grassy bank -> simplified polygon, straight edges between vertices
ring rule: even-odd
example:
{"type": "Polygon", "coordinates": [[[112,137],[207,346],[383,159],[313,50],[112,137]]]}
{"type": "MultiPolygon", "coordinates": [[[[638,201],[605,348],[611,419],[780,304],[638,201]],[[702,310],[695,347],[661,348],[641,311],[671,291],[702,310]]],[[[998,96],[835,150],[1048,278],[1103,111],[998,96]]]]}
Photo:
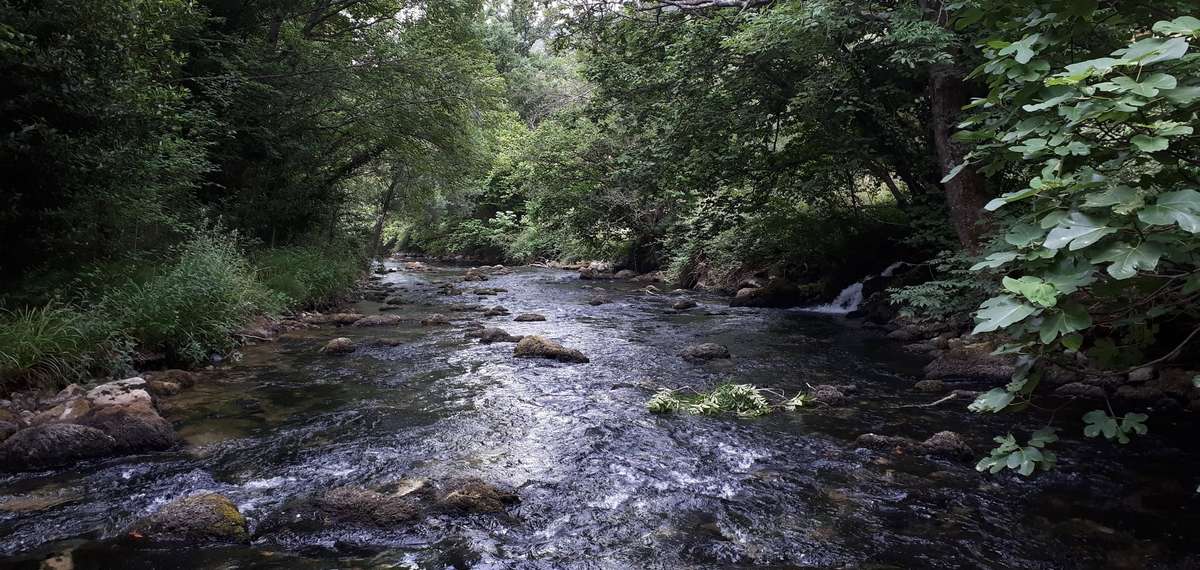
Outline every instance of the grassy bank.
{"type": "Polygon", "coordinates": [[[32,387],[53,388],[78,379],[130,372],[137,353],[162,354],[171,365],[193,366],[208,362],[212,354],[227,354],[237,346],[232,334],[255,316],[279,314],[289,310],[330,305],[347,293],[361,276],[360,256],[316,247],[292,247],[262,250],[248,254],[230,237],[207,232],[182,245],[173,255],[129,274],[122,283],[107,278],[99,288],[59,291],[54,299],[42,304],[7,308],[0,314],[0,393],[32,387]]]}

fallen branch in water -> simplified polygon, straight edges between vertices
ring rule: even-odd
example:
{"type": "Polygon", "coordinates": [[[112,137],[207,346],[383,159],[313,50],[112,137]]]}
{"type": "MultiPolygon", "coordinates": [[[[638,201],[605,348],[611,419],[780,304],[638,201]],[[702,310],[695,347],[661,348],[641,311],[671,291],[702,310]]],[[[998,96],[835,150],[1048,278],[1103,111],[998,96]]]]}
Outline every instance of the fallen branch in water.
{"type": "Polygon", "coordinates": [[[916,404],[896,406],[895,409],[906,408],[922,408],[933,407],[955,399],[957,395],[956,393],[952,393],[934,402],[923,404],[916,404]]]}

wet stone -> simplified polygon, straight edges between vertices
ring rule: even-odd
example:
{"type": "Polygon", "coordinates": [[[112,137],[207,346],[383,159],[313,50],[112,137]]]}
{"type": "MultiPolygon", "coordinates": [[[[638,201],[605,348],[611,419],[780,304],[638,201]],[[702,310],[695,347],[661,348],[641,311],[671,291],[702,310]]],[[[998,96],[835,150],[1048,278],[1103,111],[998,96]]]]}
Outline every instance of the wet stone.
{"type": "Polygon", "coordinates": [[[513,320],[516,322],[538,322],[547,320],[545,316],[541,314],[535,313],[524,313],[516,316],[513,320]]]}
{"type": "Polygon", "coordinates": [[[354,352],[356,348],[352,340],[345,337],[340,337],[328,341],[319,352],[331,354],[346,354],[354,352]]]}
{"type": "Polygon", "coordinates": [[[508,505],[518,502],[518,496],[514,493],[477,479],[466,479],[449,484],[447,489],[438,496],[437,503],[440,507],[448,510],[472,513],[496,513],[504,511],[508,505]]]}
{"type": "Polygon", "coordinates": [[[590,360],[578,350],[569,349],[555,342],[537,335],[523,337],[514,349],[514,356],[525,358],[545,358],[570,363],[586,363],[590,360]]]}
{"type": "Polygon", "coordinates": [[[706,361],[718,359],[730,359],[731,355],[727,347],[714,343],[701,343],[703,344],[689,345],[680,351],[678,354],[686,360],[693,361],[706,361]]]}
{"type": "Polygon", "coordinates": [[[192,545],[212,543],[233,543],[248,542],[249,536],[245,519],[234,504],[227,497],[217,494],[203,494],[175,500],[156,512],[136,522],[127,532],[127,536],[134,541],[177,543],[192,545]]]}
{"type": "Polygon", "coordinates": [[[488,317],[505,316],[510,314],[508,310],[502,306],[495,306],[488,309],[483,312],[483,316],[488,317]]]}
{"type": "Polygon", "coordinates": [[[514,336],[499,328],[491,327],[470,331],[465,335],[469,338],[478,338],[481,343],[514,342],[518,342],[524,337],[518,336],[514,336]]]}
{"type": "Polygon", "coordinates": [[[694,308],[698,306],[697,302],[690,300],[681,300],[672,304],[672,308],[676,310],[684,310],[694,308]]]}
{"type": "Polygon", "coordinates": [[[18,471],[68,465],[80,460],[107,456],[115,453],[118,445],[116,440],[99,429],[70,423],[49,423],[20,430],[0,443],[0,471],[18,471]]]}
{"type": "Polygon", "coordinates": [[[366,317],[354,322],[352,326],[359,327],[372,327],[393,326],[398,324],[403,321],[400,317],[393,315],[376,315],[366,317]]]}

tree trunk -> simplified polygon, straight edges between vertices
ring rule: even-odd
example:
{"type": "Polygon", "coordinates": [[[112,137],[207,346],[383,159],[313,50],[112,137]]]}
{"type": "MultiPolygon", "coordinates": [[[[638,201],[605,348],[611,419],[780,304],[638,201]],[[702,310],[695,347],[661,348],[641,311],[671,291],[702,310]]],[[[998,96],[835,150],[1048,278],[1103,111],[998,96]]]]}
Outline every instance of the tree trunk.
{"type": "Polygon", "coordinates": [[[401,177],[398,173],[393,178],[385,192],[380,204],[380,208],[372,232],[371,246],[369,258],[369,262],[374,261],[378,256],[381,240],[383,228],[392,203],[395,191],[400,182],[401,177]]]}
{"type": "MultiPolygon", "coordinates": [[[[951,138],[956,128],[959,111],[969,102],[962,73],[952,65],[938,65],[931,68],[929,90],[933,135],[941,172],[945,175],[962,162],[967,153],[960,143],[951,138]]],[[[981,235],[988,229],[983,222],[984,208],[989,199],[984,178],[974,169],[968,166],[964,168],[951,180],[943,184],[951,221],[961,244],[969,253],[978,254],[981,235]]]]}

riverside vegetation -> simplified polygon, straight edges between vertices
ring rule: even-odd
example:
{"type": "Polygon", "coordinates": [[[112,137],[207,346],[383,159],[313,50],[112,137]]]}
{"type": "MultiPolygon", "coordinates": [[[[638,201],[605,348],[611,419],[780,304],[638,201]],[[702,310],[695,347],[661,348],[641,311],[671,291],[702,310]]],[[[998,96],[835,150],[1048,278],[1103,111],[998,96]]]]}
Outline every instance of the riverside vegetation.
{"type": "MultiPolygon", "coordinates": [[[[407,315],[407,291],[379,285],[389,268],[372,264],[399,251],[429,259],[570,267],[597,288],[588,303],[600,310],[613,301],[605,283],[638,283],[649,297],[677,288],[725,294],[733,307],[814,307],[848,293],[824,311],[841,311],[932,358],[917,389],[938,397],[931,405],[963,404],[994,437],[996,448],[974,457],[978,471],[1029,475],[1052,468],[1067,433],[1127,444],[1161,425],[1186,433],[1200,408],[1200,139],[1200,15],[1193,1],[997,0],[771,0],[636,2],[533,0],[306,0],[253,3],[176,0],[0,2],[0,385],[0,398],[47,403],[23,417],[0,416],[5,436],[36,428],[28,419],[49,409],[87,421],[48,435],[111,446],[98,415],[106,400],[85,390],[142,374],[146,399],[176,392],[165,370],[217,367],[237,360],[246,342],[269,340],[283,326],[459,326],[460,303],[430,315],[407,315]],[[392,313],[365,315],[346,303],[362,299],[392,313]],[[966,377],[996,384],[959,391],[949,383],[966,377]]],[[[649,412],[728,413],[747,420],[781,409],[804,413],[845,402],[852,387],[815,382],[793,399],[735,376],[689,392],[655,388],[645,395],[649,412]]],[[[474,333],[489,344],[516,342],[517,355],[587,366],[590,357],[538,334],[517,337],[490,326],[474,333]]],[[[483,267],[438,287],[441,295],[503,296],[505,288],[474,286],[507,270],[483,267]]],[[[705,367],[731,358],[726,347],[701,343],[680,356],[705,367]]],[[[931,450],[937,444],[868,438],[864,447],[931,450]]],[[[121,419],[161,429],[158,413],[123,408],[121,419]]],[[[355,354],[357,336],[339,336],[324,354],[355,354]]],[[[702,313],[695,300],[682,298],[667,311],[702,313]]],[[[481,317],[505,317],[509,311],[496,304],[481,317]]],[[[416,275],[431,269],[415,261],[402,269],[416,275]]],[[[152,449],[177,444],[165,432],[152,449]]]]}

